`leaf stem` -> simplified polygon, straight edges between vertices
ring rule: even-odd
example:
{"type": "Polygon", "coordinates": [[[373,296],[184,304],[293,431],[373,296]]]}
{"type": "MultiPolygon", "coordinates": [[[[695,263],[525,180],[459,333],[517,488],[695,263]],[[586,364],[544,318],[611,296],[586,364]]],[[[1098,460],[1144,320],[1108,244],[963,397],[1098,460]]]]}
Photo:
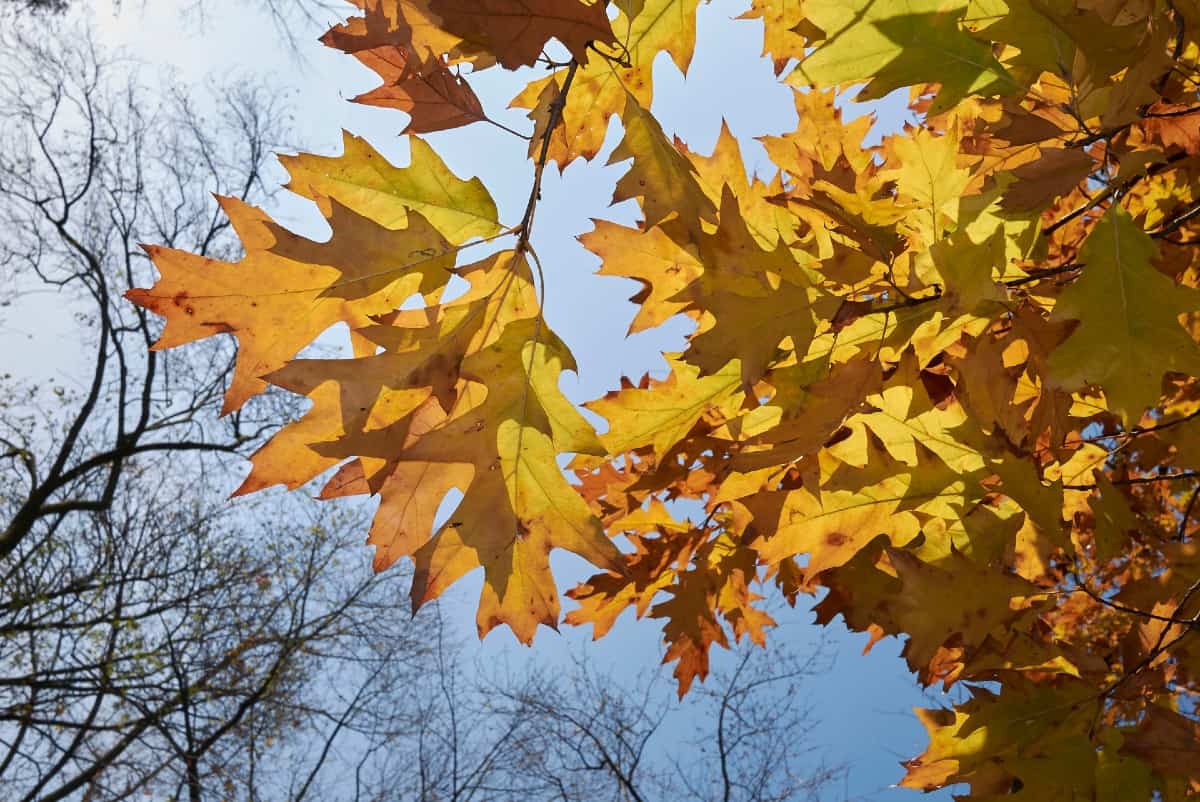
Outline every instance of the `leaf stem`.
{"type": "Polygon", "coordinates": [[[532,138],[530,135],[524,134],[514,129],[487,116],[484,116],[482,120],[498,128],[522,139],[527,141],[532,138]]]}

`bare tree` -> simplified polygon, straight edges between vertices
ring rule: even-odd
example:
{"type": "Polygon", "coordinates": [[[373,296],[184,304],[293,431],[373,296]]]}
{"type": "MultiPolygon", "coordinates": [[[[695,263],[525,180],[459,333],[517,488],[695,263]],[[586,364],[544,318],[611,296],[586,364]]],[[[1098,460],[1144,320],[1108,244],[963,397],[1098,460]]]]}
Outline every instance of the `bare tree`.
{"type": "Polygon", "coordinates": [[[679,701],[674,684],[661,670],[644,673],[631,680],[599,667],[594,655],[581,653],[567,666],[466,670],[453,648],[437,639],[439,671],[423,677],[415,688],[421,710],[416,729],[396,738],[386,750],[390,760],[373,764],[374,792],[363,799],[423,802],[672,802],[681,798],[703,802],[815,802],[835,795],[846,770],[828,761],[816,736],[818,722],[802,687],[806,680],[829,669],[831,657],[823,643],[804,655],[782,638],[769,651],[744,643],[705,682],[679,701]]]}
{"type": "Polygon", "coordinates": [[[68,6],[68,0],[2,0],[6,5],[13,8],[24,9],[33,12],[60,13],[66,10],[68,6]]]}
{"type": "MultiPolygon", "coordinates": [[[[294,45],[297,33],[308,23],[326,23],[332,18],[344,16],[350,0],[253,0],[251,5],[263,11],[274,22],[277,32],[294,45]]],[[[0,0],[0,20],[6,13],[14,17],[19,14],[30,14],[38,16],[63,15],[76,6],[83,6],[87,3],[74,0],[0,0]]],[[[182,18],[198,22],[202,27],[206,17],[217,3],[212,0],[181,0],[178,11],[182,18]]],[[[127,4],[144,6],[147,0],[125,0],[127,4]]],[[[122,4],[119,0],[115,4],[119,9],[122,4]]]]}
{"type": "Polygon", "coordinates": [[[816,735],[818,722],[803,689],[804,681],[830,668],[830,653],[822,643],[803,656],[786,640],[766,651],[744,643],[703,683],[680,701],[665,671],[648,671],[631,680],[599,667],[595,655],[582,651],[567,665],[473,666],[447,637],[440,615],[436,620],[433,669],[415,678],[410,690],[414,726],[393,733],[362,754],[355,775],[356,800],[364,802],[672,802],[681,798],[703,802],[811,802],[835,798],[846,770],[828,760],[816,735]]]}
{"type": "Polygon", "coordinates": [[[812,802],[829,793],[845,773],[844,765],[828,762],[820,747],[818,719],[802,688],[805,680],[832,669],[832,657],[823,644],[810,653],[801,655],[780,635],[767,653],[746,643],[729,666],[716,674],[714,681],[699,687],[699,716],[707,725],[707,732],[699,744],[700,760],[672,760],[676,780],[694,799],[747,802],[812,802]]]}
{"type": "Polygon", "coordinates": [[[125,288],[146,284],[151,267],[137,243],[157,241],[217,257],[232,255],[236,242],[205,191],[261,198],[261,171],[286,123],[285,111],[264,90],[243,84],[206,99],[175,90],[163,98],[138,83],[134,65],[102,55],[79,30],[14,26],[1,31],[0,99],[0,267],[10,311],[37,309],[43,318],[76,317],[78,326],[58,347],[41,337],[32,352],[8,350],[0,406],[0,714],[0,798],[18,800],[156,798],[277,800],[336,799],[346,768],[340,743],[365,744],[411,724],[411,707],[400,703],[403,688],[430,655],[419,623],[406,627],[395,609],[408,581],[400,571],[374,577],[345,545],[364,529],[358,510],[337,514],[278,496],[229,506],[229,456],[252,448],[268,425],[286,413],[274,397],[220,420],[215,413],[235,355],[228,344],[161,353],[149,351],[159,324],[121,298],[125,288]],[[83,374],[50,385],[21,382],[41,361],[58,358],[83,374]]]}
{"type": "Polygon", "coordinates": [[[718,802],[812,802],[833,791],[845,769],[828,763],[813,734],[817,720],[801,688],[806,679],[829,669],[830,657],[823,645],[802,656],[782,638],[767,651],[747,643],[737,648],[729,665],[719,669],[681,701],[675,701],[673,684],[654,673],[630,684],[598,670],[590,660],[577,660],[569,674],[556,676],[546,672],[500,691],[510,705],[538,721],[538,737],[522,744],[527,764],[532,762],[541,784],[541,798],[566,802],[596,800],[618,802],[663,802],[678,799],[718,802]]]}

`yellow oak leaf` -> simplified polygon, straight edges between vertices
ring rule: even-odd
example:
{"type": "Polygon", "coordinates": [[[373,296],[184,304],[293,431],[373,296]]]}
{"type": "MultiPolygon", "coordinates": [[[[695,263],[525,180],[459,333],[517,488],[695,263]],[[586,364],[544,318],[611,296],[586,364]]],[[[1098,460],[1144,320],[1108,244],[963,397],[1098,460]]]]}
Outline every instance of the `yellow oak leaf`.
{"type": "MultiPolygon", "coordinates": [[[[567,100],[561,111],[561,122],[549,135],[547,154],[549,161],[558,165],[560,171],[577,158],[592,159],[600,152],[606,137],[611,116],[623,113],[628,92],[616,68],[605,59],[593,59],[588,65],[575,69],[567,100]]],[[[548,121],[550,106],[559,96],[569,70],[560,70],[544,78],[530,82],[510,103],[510,107],[529,109],[536,126],[539,121],[548,121]]],[[[534,159],[539,155],[541,143],[536,136],[530,141],[530,154],[534,159]]]]}
{"type": "Polygon", "coordinates": [[[910,469],[886,452],[878,441],[868,435],[866,464],[860,467],[841,464],[820,487],[802,486],[796,489],[763,492],[742,501],[753,516],[753,527],[757,538],[752,544],[769,564],[797,555],[810,555],[804,573],[807,581],[828,569],[843,565],[879,535],[887,535],[892,545],[903,546],[919,534],[922,520],[936,512],[957,518],[965,501],[963,479],[927,452],[922,452],[920,465],[910,469]]]}
{"type": "Polygon", "coordinates": [[[573,74],[568,101],[563,109],[561,127],[551,135],[548,156],[561,170],[578,157],[591,160],[602,148],[611,116],[622,113],[630,95],[644,108],[650,108],[653,95],[653,63],[660,52],[668,52],[681,72],[687,72],[694,51],[697,0],[644,0],[640,3],[615,2],[620,11],[612,26],[617,44],[607,58],[591,58],[585,65],[558,70],[545,78],[531,82],[511,102],[511,106],[536,110],[550,86],[564,86],[568,74],[573,74]]]}
{"type": "Polygon", "coordinates": [[[1002,57],[1004,64],[1018,76],[1033,80],[1044,71],[1056,71],[1060,65],[1071,65],[1077,45],[1070,34],[1066,16],[1076,10],[1059,3],[1042,3],[1035,0],[971,0],[963,20],[964,27],[974,33],[1011,45],[1013,49],[1002,57]]]}
{"type": "MultiPolygon", "coordinates": [[[[719,205],[727,187],[741,202],[750,201],[751,184],[746,171],[746,164],[737,139],[733,134],[726,121],[722,119],[721,127],[711,155],[706,156],[684,149],[684,153],[692,164],[699,183],[705,194],[714,205],[719,205]]],[[[763,205],[768,206],[764,198],[763,205]]]]}
{"type": "Polygon", "coordinates": [[[659,325],[688,307],[688,301],[675,298],[703,272],[699,258],[673,240],[658,226],[642,230],[629,228],[608,221],[593,219],[594,230],[579,237],[580,242],[590,251],[603,259],[598,274],[634,279],[642,284],[643,289],[630,299],[639,306],[629,328],[631,334],[659,325]]]}
{"type": "MultiPolygon", "coordinates": [[[[245,494],[279,483],[294,488],[351,455],[388,460],[411,441],[414,423],[422,433],[450,413],[458,400],[461,364],[466,355],[494,342],[508,323],[534,316],[537,306],[530,277],[522,276],[519,265],[512,269],[509,256],[504,254],[461,269],[472,283],[471,289],[449,305],[393,315],[389,325],[373,325],[356,330],[373,346],[384,346],[384,352],[351,359],[298,359],[264,377],[271,383],[312,399],[313,406],[300,421],[288,425],[250,458],[254,468],[235,494],[245,494]],[[441,418],[421,404],[432,395],[443,412],[441,418]],[[409,417],[420,408],[420,422],[409,417]]],[[[382,471],[370,478],[370,491],[378,491],[385,480],[389,486],[381,491],[385,509],[404,480],[382,471]]],[[[372,533],[377,539],[381,525],[378,516],[372,533]]],[[[408,475],[412,470],[392,465],[394,471],[408,475]]]]}
{"type": "Polygon", "coordinates": [[[839,159],[845,159],[845,165],[855,172],[863,172],[872,159],[872,153],[861,146],[872,125],[872,117],[866,114],[852,121],[844,121],[842,110],[835,105],[837,95],[835,91],[814,89],[806,92],[796,91],[794,97],[798,118],[796,131],[777,136],[763,136],[761,140],[773,163],[797,178],[822,178],[824,173],[830,173],[838,167],[839,159]]]}
{"type": "Polygon", "coordinates": [[[1016,502],[1041,534],[1057,547],[1070,548],[1065,528],[1064,503],[1064,492],[1061,481],[1044,483],[1038,475],[1036,467],[1026,460],[1016,458],[1009,453],[1000,458],[990,460],[988,468],[996,473],[1001,481],[1000,490],[1016,502]]]}
{"type": "Polygon", "coordinates": [[[688,230],[699,231],[701,220],[716,222],[715,207],[698,185],[695,169],[674,143],[667,138],[656,119],[633,98],[629,97],[626,101],[622,118],[626,133],[607,163],[612,164],[632,158],[631,168],[617,183],[613,198],[614,203],[628,199],[640,198],[647,227],[657,225],[669,217],[677,218],[688,230]]]}
{"type": "Polygon", "coordinates": [[[1121,206],[1114,204],[1092,230],[1080,253],[1079,261],[1085,265],[1079,278],[1063,292],[1053,310],[1051,322],[1079,321],[1071,336],[1049,356],[1048,381],[1068,391],[1093,384],[1103,387],[1109,408],[1120,415],[1127,425],[1140,419],[1145,409],[1162,397],[1162,378],[1168,370],[1200,377],[1200,346],[1180,323],[1180,316],[1200,310],[1200,290],[1179,285],[1152,267],[1156,249],[1153,241],[1121,206]]]}
{"type": "Polygon", "coordinates": [[[1020,379],[1025,361],[1013,362],[1006,361],[1006,354],[1011,354],[1012,340],[985,332],[979,338],[963,338],[963,352],[952,354],[947,360],[955,372],[955,395],[979,430],[989,434],[998,431],[1014,445],[1022,445],[1030,435],[1029,412],[1033,399],[1018,399],[1020,379]]]}
{"type": "Polygon", "coordinates": [[[649,109],[652,99],[652,73],[655,60],[660,53],[666,52],[680,72],[686,76],[694,53],[696,37],[696,12],[701,0],[642,0],[636,3],[621,0],[615,4],[624,12],[613,26],[619,46],[614,53],[628,65],[620,74],[623,85],[638,101],[641,106],[649,109]]]}
{"type": "MultiPolygon", "coordinates": [[[[869,173],[859,174],[852,188],[848,190],[825,179],[814,181],[811,187],[801,192],[788,194],[788,203],[801,217],[806,209],[813,209],[819,216],[810,223],[813,227],[828,228],[871,259],[886,264],[892,262],[904,249],[902,236],[897,230],[897,224],[907,216],[908,210],[884,193],[883,182],[869,173]]],[[[823,264],[819,269],[824,272],[826,268],[823,264]]]]}
{"type": "Polygon", "coordinates": [[[772,56],[776,74],[780,74],[791,59],[802,59],[806,54],[806,38],[800,32],[805,21],[802,3],[791,0],[752,0],[750,9],[739,18],[754,19],[762,19],[764,26],[764,39],[763,54],[772,56]]]}
{"type": "Polygon", "coordinates": [[[292,490],[342,461],[342,456],[322,454],[310,445],[331,442],[351,434],[391,426],[400,420],[407,420],[432,394],[428,386],[404,387],[408,372],[402,366],[397,373],[390,374],[380,371],[398,367],[395,354],[383,354],[361,360],[294,360],[266,377],[271,383],[310,398],[314,404],[302,418],[284,427],[251,456],[252,470],[233,495],[245,495],[280,483],[292,490]],[[380,376],[378,381],[362,380],[372,376],[380,376]]]}
{"type": "Polygon", "coordinates": [[[645,387],[628,387],[586,404],[587,408],[609,420],[609,431],[600,438],[609,454],[617,454],[652,444],[656,456],[661,457],[686,436],[701,417],[714,414],[721,418],[733,417],[742,402],[740,366],[734,361],[712,375],[701,376],[698,369],[684,362],[667,357],[672,372],[665,381],[653,383],[645,387]]]}
{"type": "Polygon", "coordinates": [[[918,460],[918,445],[931,450],[956,471],[969,472],[979,469],[985,463],[981,454],[958,429],[967,420],[960,404],[950,402],[942,406],[934,405],[925,389],[915,354],[907,350],[896,371],[888,380],[881,392],[865,399],[876,411],[857,415],[854,420],[862,420],[881,440],[893,455],[907,464],[916,465],[918,460]]]}
{"type": "Polygon", "coordinates": [[[499,623],[508,624],[520,641],[530,643],[538,624],[558,625],[559,601],[549,567],[549,551],[554,548],[565,548],[601,567],[619,570],[618,552],[584,502],[562,475],[555,457],[563,451],[600,452],[600,445],[588,424],[563,395],[557,386],[562,369],[574,367],[568,352],[539,318],[508,324],[499,340],[463,360],[462,375],[487,387],[483,401],[430,430],[397,457],[404,462],[464,464],[472,466],[473,474],[451,519],[413,555],[416,566],[412,593],[414,606],[433,599],[467,572],[483,566],[485,574],[477,620],[481,636],[499,623]]]}
{"type": "Polygon", "coordinates": [[[698,183],[710,201],[719,206],[727,189],[736,197],[748,230],[765,250],[773,248],[782,240],[788,242],[792,240],[796,226],[795,218],[782,206],[771,202],[769,198],[783,190],[781,185],[771,186],[756,179],[752,181],[747,177],[745,162],[739,144],[727,125],[723,122],[712,154],[705,156],[691,152],[684,145],[679,146],[695,169],[698,183]]]}
{"type": "Polygon", "coordinates": [[[880,176],[896,181],[899,200],[905,203],[908,211],[908,221],[927,246],[934,244],[956,220],[959,200],[971,179],[971,170],[958,165],[960,139],[956,123],[944,134],[938,137],[925,128],[912,129],[907,135],[895,135],[886,139],[884,147],[888,154],[887,167],[880,176]]]}
{"type": "MultiPolygon", "coordinates": [[[[1088,731],[1098,704],[1087,683],[1066,677],[1053,685],[1014,681],[999,695],[980,687],[971,688],[972,698],[952,709],[917,709],[916,714],[929,733],[930,745],[918,758],[906,762],[907,773],[900,783],[901,787],[928,790],[965,778],[989,764],[1005,766],[1011,761],[1020,761],[1022,753],[1045,753],[1049,744],[1062,740],[1073,741],[1088,731]]],[[[1007,774],[1004,789],[1012,788],[1012,774],[1007,774]]],[[[1096,749],[1084,741],[1093,762],[1096,749]]],[[[1054,800],[1062,796],[1036,797],[1054,800]]]]}
{"type": "Polygon", "coordinates": [[[977,313],[982,314],[1007,299],[1007,292],[994,279],[994,273],[1002,274],[1006,263],[1005,233],[998,227],[985,239],[977,244],[962,230],[934,244],[930,251],[931,258],[944,284],[943,302],[948,313],[953,315],[977,313]]]}
{"type": "Polygon", "coordinates": [[[881,373],[877,363],[862,358],[827,368],[822,360],[774,369],[767,379],[776,389],[775,397],[758,409],[769,416],[770,426],[760,433],[754,433],[743,441],[744,447],[734,456],[732,463],[738,471],[751,471],[792,462],[814,454],[839,430],[848,415],[860,406],[864,397],[880,389],[881,373]]]}
{"type": "Polygon", "coordinates": [[[822,87],[868,80],[858,99],[877,99],[900,87],[928,83],[942,84],[933,112],[950,108],[967,95],[990,95],[1016,89],[1016,85],[992,53],[989,44],[973,38],[961,25],[968,0],[896,0],[888,3],[877,0],[806,0],[802,7],[805,18],[824,32],[825,38],[802,60],[788,81],[822,87]]]}
{"type": "Polygon", "coordinates": [[[744,386],[748,388],[765,373],[785,338],[790,338],[794,352],[805,355],[816,332],[815,304],[820,294],[783,243],[765,251],[748,229],[733,192],[727,188],[722,198],[719,227],[715,233],[700,236],[700,252],[704,272],[676,297],[690,299],[689,308],[709,312],[715,319],[715,324],[692,338],[684,359],[700,367],[703,373],[714,373],[732,360],[740,361],[744,386]]]}
{"type": "Polygon", "coordinates": [[[367,544],[376,547],[372,567],[377,571],[385,570],[403,557],[411,557],[420,547],[428,542],[433,532],[444,495],[452,489],[467,487],[471,479],[471,467],[465,464],[426,462],[401,462],[389,465],[381,473],[378,492],[380,501],[372,521],[367,544]]]}
{"type": "Polygon", "coordinates": [[[288,189],[314,200],[326,215],[333,200],[389,228],[405,227],[409,210],[422,214],[451,244],[460,245],[476,237],[488,237],[501,232],[495,204],[479,179],[464,180],[453,174],[432,148],[420,137],[408,136],[411,156],[408,167],[395,167],[362,138],[343,132],[343,155],[330,157],[307,154],[279,157],[291,178],[288,189]]]}

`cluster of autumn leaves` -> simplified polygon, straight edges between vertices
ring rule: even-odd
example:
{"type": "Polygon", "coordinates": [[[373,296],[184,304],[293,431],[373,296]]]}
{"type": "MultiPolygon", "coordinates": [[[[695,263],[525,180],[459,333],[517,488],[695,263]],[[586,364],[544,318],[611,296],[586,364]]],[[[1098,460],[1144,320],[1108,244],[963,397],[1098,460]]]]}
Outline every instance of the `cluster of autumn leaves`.
{"type": "Polygon", "coordinates": [[[1200,643],[1200,344],[1200,5],[1194,0],[755,0],[746,17],[760,19],[779,79],[796,87],[797,131],[761,139],[779,172],[753,181],[728,130],[707,157],[666,136],[651,111],[654,58],[663,51],[686,73],[695,46],[695,0],[358,0],[362,13],[323,37],[381,75],[384,84],[356,100],[407,111],[411,133],[491,122],[467,78],[483,68],[551,67],[512,101],[530,112],[534,181],[524,219],[504,227],[482,183],[456,177],[422,139],[410,136],[411,164],[398,168],[351,134],[340,157],[284,156],[291,190],[316,202],[333,230],[328,242],[307,241],[236,200],[222,201],[247,250],[237,264],[151,248],[162,279],[129,298],[167,318],[159,348],[225,332],[238,338],[239,357],[226,412],[273,384],[310,397],[313,406],[257,452],[241,493],[281,483],[294,488],[336,467],[321,496],[378,495],[371,537],[378,569],[411,556],[417,605],[482,565],[479,631],[505,623],[524,641],[561,614],[547,554],[565,547],[602,570],[567,594],[579,604],[565,618],[604,634],[627,608],[660,620],[681,691],[706,673],[710,647],[744,636],[765,644],[771,623],[762,595],[819,595],[818,621],[841,617],[852,630],[907,638],[903,656],[923,683],[966,684],[968,701],[947,710],[918,711],[932,740],[901,783],[921,790],[968,782],[971,799],[1182,799],[1200,791],[1200,643]],[[645,219],[637,229],[603,221],[581,239],[608,274],[640,281],[634,332],[686,314],[698,327],[665,380],[631,382],[587,406],[610,424],[599,436],[557,387],[573,357],[542,319],[533,223],[543,170],[597,156],[613,115],[624,130],[611,161],[632,160],[614,200],[636,199],[645,219]],[[854,83],[867,99],[907,86],[920,123],[864,148],[869,119],[842,120],[835,92],[854,83]],[[298,359],[294,356],[335,322],[350,326],[354,359],[298,359]],[[434,530],[439,505],[453,488],[464,496],[448,521],[434,530]],[[452,275],[470,288],[443,301],[452,275]]]}

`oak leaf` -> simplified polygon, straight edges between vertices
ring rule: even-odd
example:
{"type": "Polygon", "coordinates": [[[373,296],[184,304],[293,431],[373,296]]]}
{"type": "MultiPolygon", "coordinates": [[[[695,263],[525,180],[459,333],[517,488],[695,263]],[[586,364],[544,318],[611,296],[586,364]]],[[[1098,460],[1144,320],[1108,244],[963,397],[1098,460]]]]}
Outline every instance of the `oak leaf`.
{"type": "Polygon", "coordinates": [[[866,462],[860,467],[842,464],[836,466],[820,488],[804,486],[796,489],[763,492],[743,502],[752,514],[758,539],[753,544],[764,560],[773,563],[798,554],[810,555],[804,576],[811,578],[827,569],[842,565],[878,536],[885,533],[893,545],[904,546],[919,534],[926,510],[945,510],[954,518],[965,503],[965,487],[957,475],[925,450],[918,452],[919,464],[909,469],[889,455],[874,437],[867,435],[866,462]]]}
{"type": "Polygon", "coordinates": [[[1096,225],[1079,254],[1084,266],[1079,279],[1062,293],[1052,315],[1051,321],[1080,321],[1068,339],[1050,355],[1048,369],[1050,381],[1067,390],[1094,383],[1104,388],[1109,407],[1127,422],[1139,420],[1144,410],[1162,396],[1162,378],[1168,370],[1195,376],[1200,375],[1200,346],[1179,322],[1180,316],[1200,310],[1200,290],[1179,285],[1152,267],[1156,246],[1121,206],[1115,204],[1096,225]]]}
{"type": "Polygon", "coordinates": [[[907,218],[913,229],[919,233],[927,246],[932,246],[957,219],[958,204],[971,179],[971,170],[960,165],[960,136],[955,122],[945,134],[936,137],[926,129],[917,129],[908,136],[896,136],[886,139],[885,145],[889,158],[881,177],[895,181],[898,199],[908,206],[907,218]]]}
{"type": "Polygon", "coordinates": [[[445,284],[455,257],[441,237],[417,214],[408,215],[409,228],[389,229],[331,200],[327,218],[334,232],[328,243],[316,243],[287,232],[260,211],[230,197],[221,202],[247,251],[239,263],[228,263],[171,249],[152,247],[147,249],[161,276],[153,288],[129,290],[128,299],[165,317],[167,322],[155,348],[167,348],[220,333],[232,333],[240,345],[234,376],[225,396],[223,413],[232,412],[267,387],[261,376],[279,369],[331,325],[342,321],[356,327],[370,323],[370,316],[390,311],[414,293],[429,294],[445,284]]]}
{"type": "Polygon", "coordinates": [[[934,110],[949,108],[968,94],[987,95],[1015,88],[1013,81],[992,54],[989,45],[972,37],[961,24],[968,5],[967,0],[908,0],[886,3],[875,0],[817,0],[803,3],[804,17],[824,33],[824,41],[801,61],[789,81],[823,86],[868,80],[858,99],[880,98],[894,89],[915,84],[936,82],[942,85],[934,110]]]}
{"type": "Polygon", "coordinates": [[[653,446],[654,453],[661,457],[681,440],[703,416],[714,414],[721,418],[732,416],[741,404],[740,388],[741,367],[733,361],[714,374],[701,376],[699,370],[683,362],[670,360],[671,374],[666,380],[643,387],[628,387],[587,404],[587,408],[609,420],[609,430],[601,439],[608,452],[615,454],[646,446],[653,446]]]}
{"type": "Polygon", "coordinates": [[[613,198],[614,203],[628,199],[640,198],[646,226],[654,226],[671,217],[692,231],[698,231],[702,220],[714,223],[716,209],[702,191],[697,181],[695,169],[674,143],[667,138],[656,119],[631,96],[626,99],[622,117],[625,133],[620,145],[613,151],[608,163],[612,164],[628,159],[633,160],[629,171],[617,183],[613,198]]]}
{"type": "Polygon", "coordinates": [[[581,64],[588,60],[588,45],[593,42],[612,44],[616,41],[606,13],[604,2],[583,2],[579,0],[522,0],[518,4],[507,0],[429,0],[430,9],[441,18],[441,27],[464,40],[473,47],[494,54],[501,65],[509,69],[521,66],[532,66],[551,38],[557,38],[581,64]]]}
{"type": "Polygon", "coordinates": [[[432,148],[419,137],[409,136],[410,162],[406,167],[395,167],[362,138],[344,131],[342,155],[332,157],[307,154],[279,157],[291,177],[287,189],[313,199],[326,215],[333,200],[386,227],[404,227],[410,210],[421,214],[453,245],[461,245],[474,238],[493,236],[501,231],[494,202],[478,177],[464,181],[452,172],[432,148]]]}
{"type": "Polygon", "coordinates": [[[630,299],[639,308],[629,327],[631,334],[659,325],[688,307],[688,302],[676,297],[704,271],[698,258],[673,240],[658,226],[642,230],[629,228],[604,220],[593,220],[594,230],[579,237],[581,243],[590,251],[603,259],[598,274],[636,279],[644,288],[630,299]]]}
{"type": "Polygon", "coordinates": [[[557,388],[560,371],[573,365],[564,348],[539,320],[509,325],[501,339],[463,361],[463,376],[485,383],[487,396],[480,405],[426,434],[401,456],[404,461],[468,464],[474,474],[452,519],[415,553],[414,606],[435,597],[464,574],[482,565],[486,573],[477,619],[481,635],[500,623],[508,624],[519,639],[530,643],[538,623],[556,627],[560,608],[547,557],[552,548],[565,548],[602,567],[619,567],[618,552],[588,508],[559,471],[555,457],[560,452],[600,449],[591,428],[557,388]]]}
{"type": "Polygon", "coordinates": [[[788,337],[796,354],[805,355],[817,330],[815,306],[819,292],[783,242],[766,251],[750,233],[734,194],[727,186],[721,200],[720,223],[716,232],[698,237],[703,269],[696,281],[687,286],[676,298],[690,300],[689,308],[706,311],[715,317],[713,326],[695,335],[683,357],[709,375],[735,359],[741,363],[743,385],[748,388],[763,375],[781,343],[788,337]]]}
{"type": "Polygon", "coordinates": [[[441,60],[433,58],[423,62],[413,59],[402,47],[375,48],[358,53],[356,57],[366,66],[375,71],[384,81],[383,85],[353,98],[356,103],[396,109],[410,114],[410,120],[403,133],[425,133],[449,129],[487,119],[479,99],[466,81],[441,60]]]}
{"type": "Polygon", "coordinates": [[[440,17],[431,10],[428,0],[350,0],[353,4],[363,11],[362,16],[353,17],[345,23],[332,27],[321,39],[322,43],[345,52],[357,54],[377,48],[401,47],[421,61],[440,56],[453,54],[455,62],[464,58],[460,50],[461,38],[443,29],[440,17]]]}
{"type": "MultiPolygon", "coordinates": [[[[621,10],[612,25],[617,45],[613,52],[574,68],[570,102],[563,108],[561,128],[551,136],[548,157],[562,169],[579,156],[590,160],[601,150],[611,116],[622,114],[630,94],[644,108],[650,108],[653,95],[653,64],[659,52],[667,51],[681,72],[686,74],[693,54],[695,41],[695,18],[699,0],[645,0],[639,3],[613,3],[621,10]]],[[[562,86],[573,68],[566,68],[531,83],[513,99],[511,106],[536,110],[549,85],[562,86]]]]}

